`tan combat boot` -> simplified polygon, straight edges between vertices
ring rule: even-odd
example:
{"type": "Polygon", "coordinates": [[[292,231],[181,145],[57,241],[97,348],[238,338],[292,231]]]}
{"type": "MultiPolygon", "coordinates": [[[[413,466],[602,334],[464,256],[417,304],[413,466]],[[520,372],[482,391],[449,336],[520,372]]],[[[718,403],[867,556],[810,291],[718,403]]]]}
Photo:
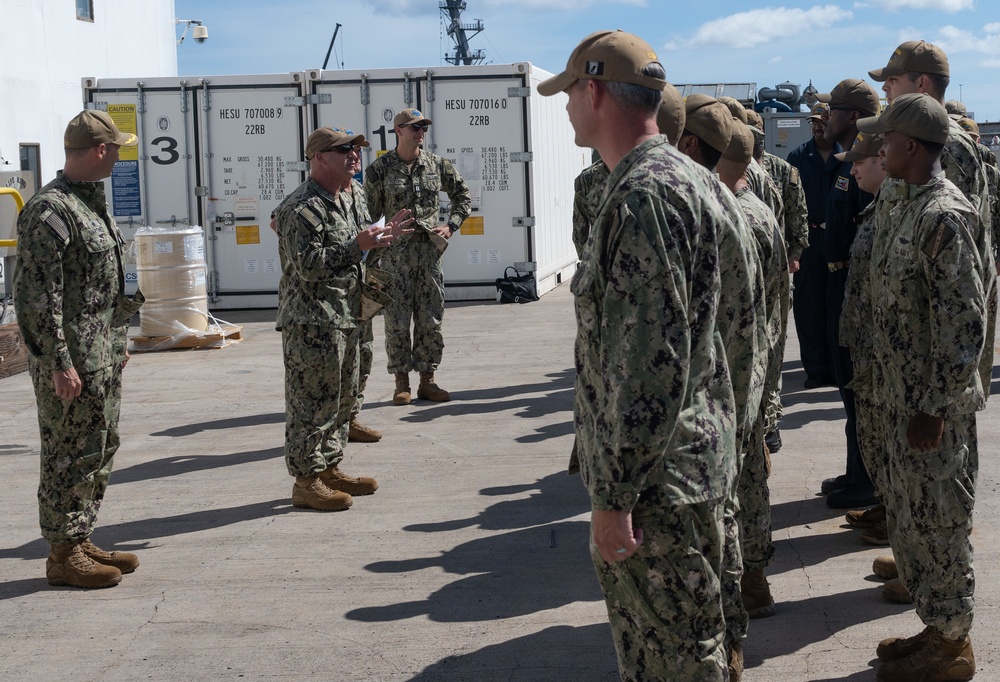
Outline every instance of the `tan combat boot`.
{"type": "Polygon", "coordinates": [[[880,504],[871,508],[860,510],[852,510],[847,513],[845,518],[848,525],[854,528],[865,529],[871,528],[880,523],[884,524],[886,521],[886,510],[884,505],[880,504]]]}
{"type": "Polygon", "coordinates": [[[420,383],[418,387],[417,398],[434,402],[445,402],[450,401],[450,394],[436,385],[434,381],[434,372],[420,372],[420,383]]]}
{"type": "Polygon", "coordinates": [[[304,508],[322,511],[338,511],[345,510],[351,507],[353,501],[350,495],[344,492],[330,489],[320,480],[319,475],[297,477],[293,486],[292,499],[293,505],[298,508],[304,508]]]}
{"type": "Polygon", "coordinates": [[[875,558],[872,568],[874,574],[879,577],[888,580],[895,579],[899,577],[895,560],[893,555],[882,555],[875,558]]]}
{"type": "Polygon", "coordinates": [[[409,380],[408,373],[399,372],[395,374],[395,388],[393,396],[393,403],[396,405],[408,405],[411,401],[410,385],[409,380]]]}
{"type": "Polygon", "coordinates": [[[889,546],[890,542],[888,537],[887,526],[885,521],[876,524],[872,527],[861,532],[860,537],[863,542],[870,545],[879,546],[889,546]]]}
{"type": "Polygon", "coordinates": [[[877,647],[876,652],[877,657],[883,661],[891,661],[903,659],[915,653],[922,648],[933,632],[937,630],[932,626],[927,626],[922,632],[914,636],[907,638],[903,638],[893,637],[882,640],[877,647]]]}
{"type": "Polygon", "coordinates": [[[911,596],[907,588],[898,577],[887,582],[882,588],[882,597],[887,601],[899,604],[911,604],[912,600],[911,596]]]}
{"type": "Polygon", "coordinates": [[[349,442],[353,442],[372,443],[377,442],[381,439],[382,435],[379,431],[366,426],[360,423],[357,418],[357,414],[352,414],[349,424],[349,431],[348,438],[349,442]]]}
{"type": "Polygon", "coordinates": [[[96,562],[108,566],[112,566],[116,568],[123,574],[128,574],[134,572],[139,565],[139,559],[135,554],[121,551],[116,551],[108,552],[96,546],[88,538],[81,545],[84,554],[96,562]]]}
{"type": "Polygon", "coordinates": [[[763,569],[746,569],[741,579],[741,594],[745,608],[751,618],[767,617],[775,614],[776,608],[769,589],[769,585],[764,576],[763,569]]]}
{"type": "Polygon", "coordinates": [[[77,542],[50,544],[50,553],[46,563],[46,576],[49,584],[55,586],[69,586],[88,589],[114,587],[122,580],[122,574],[118,568],[97,563],[84,553],[81,543],[77,542]]]}
{"type": "Polygon", "coordinates": [[[939,631],[932,628],[921,647],[906,657],[886,662],[877,672],[877,681],[882,682],[965,682],[974,678],[976,667],[971,640],[968,636],[956,640],[948,639],[939,631]]]}
{"type": "Polygon", "coordinates": [[[373,494],[378,488],[377,481],[373,478],[364,476],[360,477],[349,476],[335,466],[327,469],[319,475],[320,479],[329,489],[359,496],[373,494]]]}
{"type": "Polygon", "coordinates": [[[729,682],[739,682],[744,668],[744,657],[742,645],[737,643],[729,647],[728,656],[728,660],[729,682]]]}

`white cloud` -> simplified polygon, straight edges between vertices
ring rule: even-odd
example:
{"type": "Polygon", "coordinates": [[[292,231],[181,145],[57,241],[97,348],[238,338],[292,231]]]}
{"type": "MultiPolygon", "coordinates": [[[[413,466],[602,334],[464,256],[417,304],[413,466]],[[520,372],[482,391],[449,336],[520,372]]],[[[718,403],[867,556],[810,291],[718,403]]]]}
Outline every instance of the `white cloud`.
{"type": "Polygon", "coordinates": [[[778,56],[768,59],[767,64],[770,65],[774,65],[784,61],[784,57],[778,56]]]}
{"type": "Polygon", "coordinates": [[[688,40],[671,40],[664,49],[677,49],[682,46],[688,48],[751,48],[783,38],[828,28],[838,22],[848,20],[854,16],[851,12],[832,5],[813,7],[807,10],[777,7],[752,10],[731,15],[702,24],[688,40]]]}
{"type": "Polygon", "coordinates": [[[948,54],[956,54],[964,52],[970,52],[991,55],[1000,55],[1000,42],[995,32],[988,32],[980,37],[975,32],[963,29],[951,25],[947,25],[939,29],[937,36],[931,41],[943,49],[948,54]]]}
{"type": "Polygon", "coordinates": [[[980,62],[979,61],[979,66],[986,68],[995,68],[1000,69],[1000,58],[993,58],[980,62]]]}
{"type": "Polygon", "coordinates": [[[930,10],[937,10],[949,13],[954,13],[965,10],[975,10],[975,0],[868,0],[863,3],[856,3],[854,7],[866,7],[875,6],[893,12],[907,9],[930,10]]]}
{"type": "MultiPolygon", "coordinates": [[[[483,12],[488,9],[507,11],[514,7],[537,10],[557,10],[580,9],[592,6],[614,4],[643,8],[647,6],[647,0],[484,0],[477,3],[476,8],[467,9],[462,19],[480,18],[475,11],[483,12]]],[[[437,2],[429,2],[425,0],[365,0],[365,4],[370,6],[376,14],[403,15],[436,15],[441,13],[437,2]]]]}

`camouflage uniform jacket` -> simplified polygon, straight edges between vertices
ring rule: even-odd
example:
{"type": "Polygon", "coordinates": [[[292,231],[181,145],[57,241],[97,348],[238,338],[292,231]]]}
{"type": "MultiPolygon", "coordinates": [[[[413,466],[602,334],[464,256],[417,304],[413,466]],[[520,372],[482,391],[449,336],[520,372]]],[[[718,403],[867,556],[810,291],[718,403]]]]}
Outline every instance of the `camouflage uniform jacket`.
{"type": "Polygon", "coordinates": [[[717,242],[721,222],[726,220],[706,176],[667,142],[666,136],[656,136],[635,147],[619,162],[609,177],[605,198],[571,287],[577,313],[575,419],[581,473],[594,509],[630,510],[636,507],[652,511],[671,504],[686,504],[723,498],[732,486],[736,468],[734,404],[727,368],[718,361],[724,351],[716,325],[720,281],[717,242]]]}
{"type": "Polygon", "coordinates": [[[871,260],[877,222],[875,217],[880,195],[876,194],[875,198],[858,216],[859,226],[850,250],[850,262],[840,320],[839,343],[850,349],[854,372],[853,386],[862,382],[868,384],[871,379],[872,334],[871,283],[871,260]]]}
{"type": "Polygon", "coordinates": [[[891,222],[881,223],[873,248],[871,268],[874,351],[873,355],[874,383],[883,400],[907,413],[921,412],[946,418],[983,409],[986,396],[978,368],[986,342],[987,310],[984,276],[993,270],[983,262],[976,244],[976,233],[982,231],[976,209],[951,182],[938,174],[926,186],[903,185],[884,200],[891,203],[891,222]]]}
{"type": "MultiPolygon", "coordinates": [[[[440,204],[439,192],[445,192],[449,197],[450,202],[448,223],[460,226],[471,212],[471,197],[468,187],[451,162],[421,149],[412,169],[400,159],[397,152],[393,150],[379,157],[369,165],[364,174],[364,193],[372,216],[390,218],[400,210],[406,208],[410,209],[415,223],[411,226],[416,230],[423,229],[429,231],[438,226],[438,215],[440,204]]],[[[396,240],[396,244],[403,245],[409,240],[410,236],[404,236],[396,240]]]]}
{"type": "Polygon", "coordinates": [[[327,325],[339,328],[353,328],[358,325],[361,309],[361,283],[364,275],[362,259],[364,255],[356,240],[359,231],[367,226],[363,203],[357,204],[342,192],[333,195],[310,178],[287,196],[275,211],[282,274],[279,284],[279,299],[276,328],[280,330],[286,325],[327,325]]]}
{"type": "Polygon", "coordinates": [[[780,228],[769,208],[754,194],[751,188],[745,187],[736,192],[736,198],[755,238],[763,273],[765,320],[764,325],[767,354],[764,387],[765,391],[777,386],[781,375],[781,357],[784,346],[782,321],[787,318],[789,302],[789,280],[787,272],[787,256],[780,228]]]}
{"type": "Polygon", "coordinates": [[[606,181],[610,172],[603,161],[599,160],[585,169],[575,178],[574,185],[573,228],[572,239],[577,251],[578,257],[582,257],[583,248],[586,243],[590,230],[601,204],[606,181]]]}
{"type": "Polygon", "coordinates": [[[779,189],[760,163],[753,159],[744,175],[754,195],[763,201],[771,210],[780,225],[783,221],[784,207],[779,189]]]}
{"type": "Polygon", "coordinates": [[[980,143],[978,147],[983,163],[983,169],[985,173],[990,200],[991,242],[994,262],[1000,262],[1000,168],[997,164],[997,160],[991,149],[980,143]]]}
{"type": "Polygon", "coordinates": [[[783,159],[767,152],[763,153],[761,164],[780,191],[783,206],[782,227],[789,260],[798,260],[809,244],[806,199],[798,169],[783,159]]]}
{"type": "Polygon", "coordinates": [[[14,297],[19,326],[27,348],[44,374],[75,368],[80,374],[93,372],[124,361],[127,324],[144,300],[140,293],[133,300],[125,296],[122,251],[125,241],[107,207],[103,182],[72,182],[60,170],[55,178],[29,200],[19,215],[17,226],[17,269],[14,279],[14,297]]]}
{"type": "Polygon", "coordinates": [[[737,443],[742,447],[758,415],[764,386],[764,368],[766,364],[767,341],[765,333],[766,314],[764,273],[755,236],[732,192],[719,181],[717,176],[706,172],[714,182],[717,198],[727,219],[722,222],[718,240],[720,271],[720,292],[717,325],[725,350],[725,355],[733,388],[737,420],[737,443]]]}

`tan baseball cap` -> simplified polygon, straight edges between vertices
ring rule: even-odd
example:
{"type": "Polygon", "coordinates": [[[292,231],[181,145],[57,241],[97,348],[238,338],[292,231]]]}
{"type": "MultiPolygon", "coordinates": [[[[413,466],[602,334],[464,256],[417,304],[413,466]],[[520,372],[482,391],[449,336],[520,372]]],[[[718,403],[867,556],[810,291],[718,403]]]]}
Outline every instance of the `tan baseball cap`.
{"type": "Polygon", "coordinates": [[[950,114],[956,114],[962,116],[967,116],[968,112],[966,107],[963,102],[954,99],[945,101],[944,105],[946,110],[950,114]]]}
{"type": "Polygon", "coordinates": [[[103,144],[115,144],[121,146],[134,146],[138,142],[135,134],[121,132],[115,124],[110,115],[105,112],[97,110],[84,110],[72,119],[67,126],[64,136],[64,149],[88,149],[103,144]]]}
{"type": "Polygon", "coordinates": [[[909,93],[894,99],[879,116],[859,120],[857,126],[860,133],[873,134],[895,131],[916,139],[942,144],[948,140],[950,120],[942,104],[926,93],[909,93]]]}
{"type": "Polygon", "coordinates": [[[666,135],[670,144],[676,146],[682,136],[686,121],[686,114],[684,102],[679,91],[672,84],[668,83],[664,86],[662,100],[657,115],[657,125],[660,133],[666,135]]]}
{"type": "Polygon", "coordinates": [[[830,107],[828,103],[818,102],[811,108],[811,114],[807,116],[807,120],[818,120],[825,121],[829,117],[830,111],[830,107]]]}
{"type": "Polygon", "coordinates": [[[312,159],[317,153],[332,151],[335,147],[347,144],[363,147],[370,147],[369,143],[362,134],[356,134],[353,130],[329,127],[323,127],[314,131],[308,138],[306,148],[306,159],[312,159]]]}
{"type": "Polygon", "coordinates": [[[756,111],[752,109],[747,109],[747,115],[748,119],[747,124],[750,128],[756,140],[760,140],[765,137],[764,126],[764,122],[762,116],[756,111]]]}
{"type": "Polygon", "coordinates": [[[590,79],[639,85],[655,90],[662,90],[666,84],[665,80],[644,75],[643,70],[650,64],[659,61],[656,53],[644,40],[630,33],[609,30],[589,34],[571,53],[565,71],[540,83],[537,88],[540,95],[549,96],[564,91],[579,79],[590,79]]]}
{"type": "Polygon", "coordinates": [[[752,158],[754,143],[754,137],[750,127],[737,119],[732,119],[732,136],[729,144],[722,154],[722,158],[736,163],[745,164],[749,164],[752,158]]]}
{"type": "Polygon", "coordinates": [[[734,119],[727,107],[718,100],[708,95],[695,93],[688,96],[684,99],[685,105],[686,119],[685,128],[718,152],[724,152],[729,147],[732,133],[734,119]]]}
{"type": "Polygon", "coordinates": [[[875,70],[869,71],[870,77],[879,82],[886,81],[889,77],[898,76],[911,72],[950,76],[950,71],[947,56],[941,48],[921,40],[905,42],[898,46],[884,68],[875,70]]]}
{"type": "Polygon", "coordinates": [[[393,122],[394,127],[397,126],[423,122],[429,125],[432,125],[432,121],[424,116],[418,109],[412,108],[407,108],[402,110],[394,117],[393,122]]]}
{"type": "Polygon", "coordinates": [[[831,109],[838,106],[853,108],[871,115],[877,115],[880,111],[880,101],[877,91],[864,80],[852,78],[841,80],[829,93],[822,93],[817,95],[818,101],[830,104],[831,109]]]}
{"type": "Polygon", "coordinates": [[[732,116],[744,123],[748,122],[746,107],[735,98],[727,96],[724,96],[717,99],[730,110],[732,116]]]}
{"type": "Polygon", "coordinates": [[[962,117],[957,120],[958,125],[968,132],[977,136],[980,135],[978,124],[972,119],[967,117],[962,117]]]}
{"type": "Polygon", "coordinates": [[[856,137],[854,142],[850,150],[838,153],[834,155],[837,160],[851,162],[864,158],[878,156],[880,148],[882,147],[883,139],[881,135],[874,134],[859,133],[856,137]]]}

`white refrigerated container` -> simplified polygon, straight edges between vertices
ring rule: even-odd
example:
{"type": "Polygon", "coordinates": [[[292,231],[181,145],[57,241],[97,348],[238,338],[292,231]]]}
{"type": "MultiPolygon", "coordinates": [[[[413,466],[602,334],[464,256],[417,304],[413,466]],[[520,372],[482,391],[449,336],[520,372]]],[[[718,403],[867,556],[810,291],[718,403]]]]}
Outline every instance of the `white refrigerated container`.
{"type": "MultiPolygon", "coordinates": [[[[394,147],[392,119],[401,108],[416,107],[434,121],[425,142],[426,148],[453,161],[471,188],[474,209],[443,255],[447,299],[494,299],[496,281],[510,265],[535,272],[539,295],[570,277],[578,262],[572,242],[573,179],[589,163],[590,150],[577,147],[565,110],[566,96],[539,97],[536,84],[552,75],[524,62],[506,65],[340,71],[313,70],[283,74],[136,79],[83,79],[84,106],[108,111],[124,131],[137,133],[138,148],[122,149],[121,160],[106,183],[113,214],[129,240],[141,226],[204,226],[210,308],[275,307],[280,269],[276,237],[269,228],[270,212],[306,177],[305,142],[311,130],[321,126],[348,127],[365,134],[373,145],[363,155],[360,179],[377,154],[394,147]]],[[[129,283],[134,288],[135,269],[129,266],[129,283]]]]}

